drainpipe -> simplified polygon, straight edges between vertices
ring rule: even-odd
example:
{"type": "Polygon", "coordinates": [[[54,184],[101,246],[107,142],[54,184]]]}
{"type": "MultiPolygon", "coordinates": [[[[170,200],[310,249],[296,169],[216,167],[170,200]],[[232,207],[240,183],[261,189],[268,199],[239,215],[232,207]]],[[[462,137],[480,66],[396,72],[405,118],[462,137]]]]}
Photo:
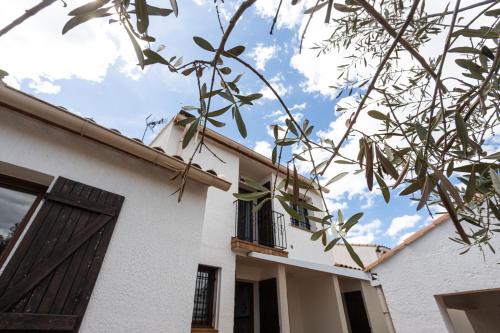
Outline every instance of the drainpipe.
{"type": "Polygon", "coordinates": [[[375,287],[376,291],[379,298],[380,303],[382,307],[382,309],[386,323],[388,328],[388,332],[391,333],[396,333],[390,313],[387,304],[386,299],[381,286],[379,285],[375,287]]]}

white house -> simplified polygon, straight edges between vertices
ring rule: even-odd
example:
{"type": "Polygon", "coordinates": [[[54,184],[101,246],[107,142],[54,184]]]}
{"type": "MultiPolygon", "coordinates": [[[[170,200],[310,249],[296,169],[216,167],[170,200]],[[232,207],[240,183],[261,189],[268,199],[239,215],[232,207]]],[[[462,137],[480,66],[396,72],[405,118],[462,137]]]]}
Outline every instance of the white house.
{"type": "MultiPolygon", "coordinates": [[[[454,226],[447,216],[442,216],[408,238],[400,245],[381,256],[378,260],[367,266],[366,270],[375,273],[376,280],[382,287],[396,332],[422,333],[427,332],[482,333],[493,333],[500,332],[500,267],[498,257],[487,250],[484,256],[476,247],[467,253],[459,255],[462,250],[459,244],[452,242],[449,238],[455,234],[454,226]]],[[[497,250],[500,246],[500,238],[494,237],[490,243],[497,250]]]]}
{"type": "Polygon", "coordinates": [[[229,189],[229,182],[205,171],[192,169],[182,203],[172,194],[179,185],[169,180],[175,172],[184,168],[184,163],[163,153],[59,108],[5,86],[0,86],[0,230],[2,237],[0,288],[0,330],[57,330],[91,332],[189,332],[191,325],[195,278],[200,260],[199,245],[201,241],[207,190],[210,186],[223,192],[229,189]]]}
{"type": "MultiPolygon", "coordinates": [[[[245,186],[241,179],[247,177],[258,181],[265,186],[272,187],[276,168],[269,159],[238,143],[207,128],[205,140],[211,151],[204,149],[193,162],[216,170],[232,183],[229,191],[223,192],[215,188],[209,188],[204,218],[200,257],[199,285],[203,285],[202,279],[208,276],[214,282],[210,290],[196,289],[201,301],[195,298],[193,332],[244,332],[266,333],[291,332],[295,333],[360,332],[388,332],[387,326],[377,290],[370,285],[370,275],[359,270],[334,266],[332,252],[325,253],[320,242],[312,242],[309,235],[318,228],[316,224],[305,219],[298,221],[291,219],[277,201],[265,204],[257,214],[252,213],[252,203],[236,201],[232,193],[245,192],[245,186]],[[214,295],[206,302],[205,295],[214,295]]],[[[190,115],[182,112],[161,131],[151,144],[162,148],[166,153],[187,159],[191,156],[194,143],[183,150],[181,144],[186,128],[175,125],[178,121],[190,115]]],[[[319,193],[309,192],[306,199],[318,207],[322,207],[319,193]]],[[[280,167],[279,182],[286,173],[285,167],[280,167]]]]}
{"type": "MultiPolygon", "coordinates": [[[[3,85],[0,89],[0,230],[1,234],[0,315],[0,330],[59,330],[89,332],[169,332],[272,333],[389,332],[390,323],[379,294],[380,288],[371,287],[371,274],[359,270],[335,266],[332,252],[325,253],[320,243],[310,241],[310,235],[318,226],[304,218],[300,221],[291,219],[278,203],[269,201],[258,213],[252,213],[252,203],[235,201],[233,193],[246,191],[241,177],[252,177],[265,186],[273,186],[275,167],[269,159],[211,130],[207,131],[206,144],[210,147],[196,157],[182,201],[172,194],[180,185],[171,177],[183,168],[194,146],[181,150],[181,142],[185,129],[174,124],[187,115],[180,114],[162,130],[149,146],[69,112],[3,85]],[[218,155],[226,163],[221,163],[211,152],[218,155]]],[[[322,206],[318,194],[310,191],[305,198],[317,206],[322,206]]],[[[278,182],[287,170],[281,166],[278,182]]]]}

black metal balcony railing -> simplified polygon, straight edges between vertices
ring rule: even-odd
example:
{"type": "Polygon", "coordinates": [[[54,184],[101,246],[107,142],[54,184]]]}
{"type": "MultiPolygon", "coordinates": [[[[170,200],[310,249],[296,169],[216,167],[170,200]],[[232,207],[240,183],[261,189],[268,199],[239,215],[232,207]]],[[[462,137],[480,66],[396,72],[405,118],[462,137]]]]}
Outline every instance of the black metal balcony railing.
{"type": "Polygon", "coordinates": [[[267,246],[283,250],[287,248],[286,232],[284,215],[278,212],[272,210],[271,204],[264,204],[259,211],[255,212],[253,210],[257,203],[247,201],[235,200],[235,235],[238,239],[256,243],[267,246]]]}

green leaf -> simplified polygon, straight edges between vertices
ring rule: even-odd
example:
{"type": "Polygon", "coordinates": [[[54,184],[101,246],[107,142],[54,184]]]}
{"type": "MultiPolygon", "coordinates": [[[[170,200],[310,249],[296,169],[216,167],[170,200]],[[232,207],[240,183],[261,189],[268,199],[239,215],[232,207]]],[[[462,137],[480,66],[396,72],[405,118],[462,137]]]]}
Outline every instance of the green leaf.
{"type": "Polygon", "coordinates": [[[336,238],[329,242],[327,246],[324,248],[324,252],[328,252],[330,250],[337,244],[340,239],[340,237],[339,237],[337,238],[336,238]]]}
{"type": "Polygon", "coordinates": [[[289,215],[293,218],[297,220],[301,220],[302,218],[297,212],[284,201],[283,197],[279,196],[276,196],[278,200],[287,213],[289,215]]]}
{"type": "Polygon", "coordinates": [[[128,26],[129,25],[124,25],[126,31],[131,41],[135,52],[139,62],[140,67],[143,69],[144,69],[144,57],[143,52],[137,41],[135,37],[130,30],[128,26]]]}
{"type": "Polygon", "coordinates": [[[176,17],[178,17],[178,12],[179,14],[177,2],[176,0],[170,0],[171,5],[172,9],[173,10],[176,17]]]}
{"type": "Polygon", "coordinates": [[[452,48],[447,52],[452,53],[460,53],[477,54],[481,54],[481,51],[472,47],[454,47],[456,48],[452,48]]]}
{"type": "Polygon", "coordinates": [[[227,67],[222,67],[224,68],[220,68],[220,72],[225,75],[229,75],[231,72],[231,68],[227,67]]]}
{"type": "Polygon", "coordinates": [[[361,213],[357,213],[351,216],[342,227],[342,230],[344,230],[347,232],[355,225],[357,224],[362,217],[363,215],[363,213],[359,212],[361,213]]]}
{"type": "Polygon", "coordinates": [[[382,177],[379,176],[378,173],[375,173],[375,176],[379,185],[381,191],[383,195],[384,200],[387,204],[390,200],[390,193],[388,188],[382,177]]]}
{"type": "Polygon", "coordinates": [[[250,187],[258,191],[261,191],[265,192],[270,190],[269,189],[250,178],[244,178],[244,183],[250,187]]]}
{"type": "Polygon", "coordinates": [[[135,6],[137,22],[137,29],[139,33],[143,34],[146,32],[149,25],[149,18],[146,0],[135,0],[135,6]]]}
{"type": "Polygon", "coordinates": [[[247,201],[253,201],[257,199],[261,198],[269,194],[271,192],[267,191],[266,192],[262,192],[242,193],[233,193],[233,196],[240,200],[247,201]]]}
{"type": "Polygon", "coordinates": [[[493,52],[486,46],[482,46],[481,51],[481,53],[487,57],[491,60],[494,60],[495,56],[493,52]]]}
{"type": "Polygon", "coordinates": [[[390,121],[390,118],[388,116],[381,112],[374,110],[370,110],[372,111],[368,111],[368,115],[373,118],[384,121],[390,121]]]}
{"type": "Polygon", "coordinates": [[[220,127],[224,127],[226,124],[217,120],[211,118],[207,118],[208,122],[209,122],[214,126],[220,128],[220,127]]]}
{"type": "Polygon", "coordinates": [[[7,71],[0,69],[0,81],[1,81],[10,74],[7,71]]]}
{"type": "Polygon", "coordinates": [[[500,8],[496,9],[495,9],[485,12],[484,15],[489,16],[500,16],[500,8]]]}
{"type": "Polygon", "coordinates": [[[460,113],[456,111],[455,116],[455,121],[457,133],[459,137],[463,147],[463,150],[464,154],[466,153],[468,144],[468,135],[465,122],[460,113]]]}
{"type": "Polygon", "coordinates": [[[322,229],[320,230],[319,230],[313,233],[310,238],[313,241],[315,241],[319,239],[325,231],[326,230],[322,229]]]}
{"type": "Polygon", "coordinates": [[[257,205],[253,207],[252,212],[255,213],[259,211],[265,203],[271,200],[271,199],[272,198],[268,197],[260,201],[257,205]]]}
{"type": "Polygon", "coordinates": [[[352,259],[356,262],[357,265],[363,269],[364,269],[364,267],[363,263],[359,257],[353,249],[351,245],[348,243],[346,239],[342,238],[342,239],[347,250],[352,259]]]}
{"type": "Polygon", "coordinates": [[[68,13],[69,16],[81,16],[96,10],[104,5],[110,1],[108,0],[100,0],[96,1],[92,1],[73,10],[68,13]]]}
{"type": "Polygon", "coordinates": [[[499,33],[494,30],[492,30],[488,27],[483,28],[479,29],[474,29],[466,28],[458,30],[452,33],[452,37],[456,37],[460,36],[474,38],[474,37],[481,38],[490,38],[494,39],[499,38],[499,33]]]}
{"type": "Polygon", "coordinates": [[[348,13],[355,12],[361,9],[361,7],[357,6],[356,7],[352,6],[346,6],[348,5],[334,3],[334,7],[337,11],[344,12],[348,13]]]}
{"type": "Polygon", "coordinates": [[[333,177],[326,183],[325,187],[328,186],[333,183],[339,180],[348,174],[350,173],[348,172],[343,172],[333,177]]]}
{"type": "Polygon", "coordinates": [[[79,25],[92,19],[106,17],[111,15],[113,14],[106,12],[111,8],[109,7],[105,8],[102,8],[83,16],[75,16],[73,17],[69,20],[67,22],[63,27],[62,32],[63,35],[70,30],[79,25]]]}
{"type": "Polygon", "coordinates": [[[231,107],[231,105],[229,105],[227,106],[222,108],[211,112],[207,113],[207,117],[214,117],[219,116],[223,114],[228,111],[231,107]]]}
{"type": "Polygon", "coordinates": [[[192,117],[187,117],[187,118],[180,120],[176,122],[176,126],[184,126],[194,121],[195,121],[196,118],[192,117]]]}
{"type": "Polygon", "coordinates": [[[240,45],[235,47],[234,47],[224,52],[227,54],[237,57],[242,54],[245,50],[245,47],[240,45]]]}
{"type": "Polygon", "coordinates": [[[186,132],[186,133],[184,136],[182,144],[182,148],[185,149],[193,137],[197,130],[200,120],[200,118],[197,118],[196,121],[192,122],[192,123],[186,132]]]}
{"type": "Polygon", "coordinates": [[[425,181],[425,177],[421,177],[412,181],[411,182],[409,186],[402,191],[401,191],[399,195],[404,196],[415,192],[423,187],[425,181]]]}
{"type": "Polygon", "coordinates": [[[500,194],[500,177],[497,172],[490,168],[489,171],[490,176],[492,180],[492,184],[495,191],[499,196],[500,194]]]}
{"type": "Polygon", "coordinates": [[[147,61],[145,63],[148,65],[156,63],[159,63],[165,65],[169,65],[168,61],[161,56],[161,55],[154,51],[150,49],[144,49],[143,52],[146,57],[147,57],[147,61]]]}
{"type": "Polygon", "coordinates": [[[484,158],[486,159],[491,159],[500,160],[500,152],[496,152],[494,153],[489,155],[484,158]]]}
{"type": "Polygon", "coordinates": [[[472,170],[469,177],[468,182],[465,193],[464,198],[465,202],[470,202],[472,199],[476,191],[476,182],[475,167],[473,164],[472,170]]]}
{"type": "Polygon", "coordinates": [[[427,200],[433,189],[435,184],[433,178],[430,176],[426,176],[425,181],[422,192],[421,197],[417,206],[417,211],[421,209],[426,204],[427,200]]]}
{"type": "Polygon", "coordinates": [[[196,36],[192,38],[196,44],[203,49],[208,50],[206,51],[214,52],[216,51],[212,45],[206,40],[200,37],[196,36]]]}
{"type": "Polygon", "coordinates": [[[241,114],[239,110],[235,105],[232,110],[233,110],[234,116],[239,132],[243,138],[246,138],[247,136],[247,132],[245,124],[242,118],[241,114]]]}

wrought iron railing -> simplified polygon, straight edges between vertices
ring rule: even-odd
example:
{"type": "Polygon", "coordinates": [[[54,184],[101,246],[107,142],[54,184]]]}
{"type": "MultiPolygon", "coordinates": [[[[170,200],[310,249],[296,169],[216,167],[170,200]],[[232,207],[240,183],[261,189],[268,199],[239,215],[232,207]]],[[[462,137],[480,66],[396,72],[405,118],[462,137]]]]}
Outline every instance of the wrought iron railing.
{"type": "Polygon", "coordinates": [[[248,201],[235,200],[235,235],[238,239],[256,243],[267,246],[283,250],[287,248],[286,232],[285,227],[285,220],[283,214],[272,210],[269,200],[269,205],[264,204],[258,211],[254,211],[256,203],[248,201]]]}

